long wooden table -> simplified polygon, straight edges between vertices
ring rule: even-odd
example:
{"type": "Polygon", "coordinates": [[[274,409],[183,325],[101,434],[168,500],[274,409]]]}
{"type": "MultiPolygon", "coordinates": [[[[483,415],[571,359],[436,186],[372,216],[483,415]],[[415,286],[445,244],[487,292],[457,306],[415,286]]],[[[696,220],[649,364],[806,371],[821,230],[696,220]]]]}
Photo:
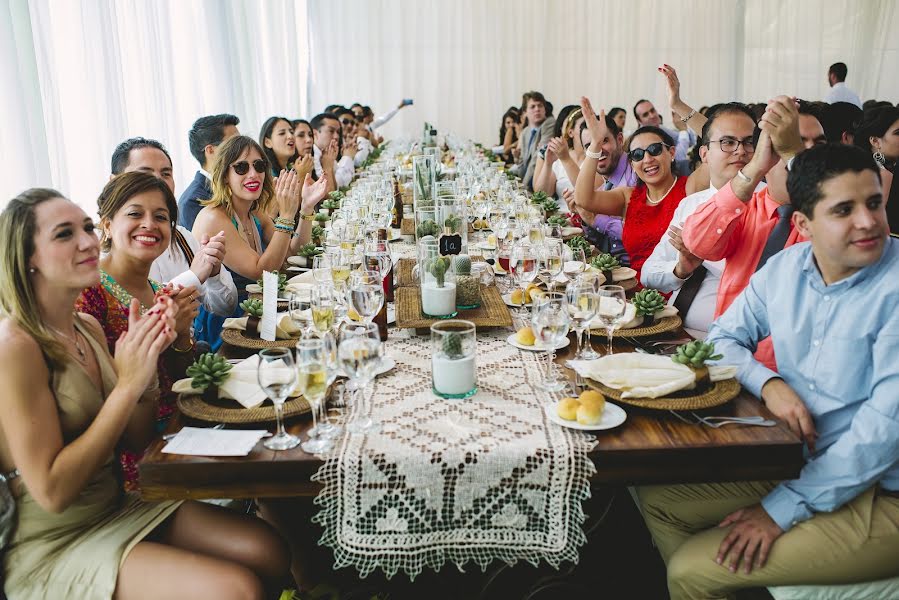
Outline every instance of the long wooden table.
{"type": "MultiPolygon", "coordinates": [[[[772,427],[729,425],[716,429],[701,425],[687,424],[664,412],[642,410],[625,406],[629,418],[622,426],[613,430],[597,432],[598,444],[592,455],[597,471],[593,480],[596,485],[626,485],[660,483],[712,482],[794,478],[803,465],[801,441],[783,424],[772,427]]],[[[309,480],[322,464],[321,459],[305,453],[299,448],[278,452],[267,450],[259,443],[249,456],[237,458],[212,458],[164,454],[160,451],[165,443],[160,439],[151,445],[139,466],[142,495],[146,500],[312,496],[318,493],[320,486],[309,480]]],[[[728,405],[713,410],[714,414],[774,417],[759,401],[744,391],[728,405]]],[[[303,436],[311,424],[308,417],[288,422],[290,433],[303,436]]],[[[186,422],[177,414],[169,424],[168,431],[178,431],[186,422]]],[[[571,357],[573,342],[556,357],[560,363],[571,357]]],[[[627,343],[617,343],[616,351],[633,350],[627,343]]]]}

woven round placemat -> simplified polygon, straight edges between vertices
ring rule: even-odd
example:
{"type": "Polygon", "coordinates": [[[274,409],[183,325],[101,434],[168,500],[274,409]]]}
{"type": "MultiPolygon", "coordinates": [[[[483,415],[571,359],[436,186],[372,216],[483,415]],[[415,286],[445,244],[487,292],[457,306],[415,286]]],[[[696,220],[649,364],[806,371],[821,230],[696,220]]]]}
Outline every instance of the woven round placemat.
{"type": "Polygon", "coordinates": [[[244,331],[233,329],[223,329],[221,336],[223,342],[233,346],[252,349],[279,348],[285,347],[290,348],[295,347],[298,339],[268,341],[257,338],[247,337],[244,331]]]}
{"type": "Polygon", "coordinates": [[[683,411],[690,410],[700,410],[715,407],[727,403],[739,394],[741,387],[738,381],[734,378],[711,383],[710,387],[702,393],[679,392],[684,395],[672,396],[652,399],[648,398],[621,398],[622,391],[608,387],[599,382],[584,378],[587,385],[615,401],[646,409],[683,411]]]}
{"type": "MultiPolygon", "coordinates": [[[[179,395],[177,402],[180,412],[190,418],[211,422],[233,424],[275,422],[276,418],[273,404],[268,400],[258,407],[247,409],[232,399],[206,400],[202,395],[179,395]]],[[[307,401],[302,397],[296,397],[287,399],[284,405],[284,417],[289,418],[310,412],[310,407],[307,401]]]]}
{"type": "MultiPolygon", "coordinates": [[[[625,329],[617,329],[613,331],[613,337],[643,337],[650,336],[677,330],[681,327],[682,321],[679,315],[675,315],[660,319],[650,326],[629,328],[625,329]]],[[[590,329],[590,336],[606,337],[606,333],[605,329],[590,329]]]]}

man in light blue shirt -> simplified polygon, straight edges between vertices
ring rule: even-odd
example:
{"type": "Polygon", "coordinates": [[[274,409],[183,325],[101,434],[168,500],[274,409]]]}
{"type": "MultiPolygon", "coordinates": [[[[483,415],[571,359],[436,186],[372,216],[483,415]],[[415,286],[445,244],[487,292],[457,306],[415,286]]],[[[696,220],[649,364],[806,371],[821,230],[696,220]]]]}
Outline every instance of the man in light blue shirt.
{"type": "Polygon", "coordinates": [[[795,212],[794,225],[809,241],[778,252],[750,281],[749,286],[711,327],[708,338],[724,356],[722,363],[737,365],[739,381],[785,421],[807,444],[807,463],[796,480],[640,488],[638,492],[646,521],[667,564],[670,598],[722,598],[742,588],[803,584],[828,584],[881,579],[899,575],[899,376],[899,241],[889,237],[879,173],[871,157],[855,147],[832,144],[815,147],[797,156],[786,181],[795,212]],[[771,335],[779,372],[771,371],[752,357],[759,341],[771,335]]]}

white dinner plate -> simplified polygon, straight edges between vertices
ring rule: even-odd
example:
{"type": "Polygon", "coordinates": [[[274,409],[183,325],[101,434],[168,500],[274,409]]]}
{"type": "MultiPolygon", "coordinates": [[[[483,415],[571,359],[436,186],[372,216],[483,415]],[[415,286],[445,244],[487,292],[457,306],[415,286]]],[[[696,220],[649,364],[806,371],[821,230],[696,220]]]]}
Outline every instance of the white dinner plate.
{"type": "MultiPolygon", "coordinates": [[[[388,356],[383,356],[379,364],[376,368],[375,372],[375,376],[381,375],[390,371],[396,367],[396,361],[392,357],[388,356]]],[[[341,376],[346,377],[345,373],[341,368],[338,372],[338,375],[341,376]]]]}
{"type": "Polygon", "coordinates": [[[512,302],[511,297],[511,293],[507,293],[502,295],[502,299],[507,306],[515,308],[520,308],[522,307],[527,308],[531,306],[531,302],[528,302],[522,305],[522,304],[512,302]]]}
{"type": "Polygon", "coordinates": [[[287,262],[292,265],[297,266],[304,268],[311,268],[312,264],[312,257],[289,256],[287,258],[287,262]]]}
{"type": "Polygon", "coordinates": [[[574,420],[570,421],[560,418],[556,411],[556,404],[552,404],[546,405],[544,411],[549,420],[558,425],[569,428],[584,431],[594,431],[611,429],[620,425],[626,420],[627,416],[625,411],[620,407],[607,401],[605,405],[600,423],[593,425],[583,425],[574,420]]]}
{"type": "MultiPolygon", "coordinates": [[[[507,338],[507,342],[519,349],[529,351],[544,351],[547,349],[537,340],[534,345],[528,346],[521,344],[515,339],[517,334],[512,334],[507,338]]],[[[555,350],[567,347],[570,343],[570,340],[567,336],[560,344],[556,345],[555,350]]]]}

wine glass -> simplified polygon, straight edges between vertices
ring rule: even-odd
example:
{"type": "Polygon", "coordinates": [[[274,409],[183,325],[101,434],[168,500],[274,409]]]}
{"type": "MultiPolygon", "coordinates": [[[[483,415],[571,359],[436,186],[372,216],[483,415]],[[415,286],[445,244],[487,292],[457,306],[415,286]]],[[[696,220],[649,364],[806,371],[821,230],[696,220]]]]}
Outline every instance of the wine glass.
{"type": "Polygon", "coordinates": [[[550,292],[554,291],[555,283],[555,278],[562,272],[563,266],[563,251],[561,243],[554,242],[548,238],[541,252],[541,268],[549,277],[548,283],[550,292]]]}
{"type": "Polygon", "coordinates": [[[381,359],[381,343],[377,325],[372,323],[366,323],[356,327],[345,327],[340,332],[337,353],[339,363],[355,389],[353,402],[358,408],[358,415],[354,420],[347,424],[347,430],[356,433],[367,433],[376,431],[379,427],[371,420],[369,408],[364,405],[365,397],[365,388],[374,378],[375,370],[381,359]]]}
{"type": "Polygon", "coordinates": [[[349,281],[349,288],[346,294],[349,306],[361,317],[364,323],[370,324],[381,308],[384,303],[383,281],[379,273],[371,270],[353,272],[349,281]]]}
{"type": "Polygon", "coordinates": [[[336,318],[335,313],[335,307],[338,294],[333,285],[329,284],[325,284],[311,289],[311,314],[313,327],[315,331],[320,337],[330,331],[334,327],[336,318]]]}
{"type": "Polygon", "coordinates": [[[547,238],[561,241],[563,237],[562,234],[562,226],[558,224],[548,224],[545,228],[545,234],[547,238]]]}
{"type": "Polygon", "coordinates": [[[509,262],[510,271],[514,277],[518,285],[522,290],[521,304],[519,308],[519,315],[523,316],[527,314],[524,306],[526,298],[525,293],[528,286],[533,282],[537,275],[537,262],[535,254],[532,247],[529,243],[523,241],[514,245],[511,251],[509,262]]]}
{"type": "Polygon", "coordinates": [[[567,252],[571,257],[563,262],[563,271],[566,277],[570,280],[576,279],[586,270],[587,264],[584,250],[580,248],[578,249],[571,249],[569,248],[567,252]]]}
{"type": "Polygon", "coordinates": [[[623,287],[616,285],[604,285],[599,287],[598,293],[599,297],[599,303],[597,316],[604,325],[606,329],[607,337],[607,354],[613,354],[612,340],[614,328],[620,324],[626,312],[627,301],[623,287]]]}
{"type": "Polygon", "coordinates": [[[313,279],[320,284],[330,283],[334,280],[332,278],[331,267],[332,255],[328,254],[322,254],[317,256],[313,257],[312,265],[313,279]]]}
{"type": "Polygon", "coordinates": [[[311,307],[309,290],[300,292],[291,292],[288,298],[288,314],[292,322],[300,329],[301,337],[305,338],[309,336],[312,330],[312,316],[309,310],[311,307]]]}
{"type": "MultiPolygon", "coordinates": [[[[338,344],[336,334],[329,332],[322,336],[321,341],[323,345],[323,353],[327,376],[327,389],[331,389],[338,376],[341,374],[337,352],[338,344]]],[[[325,403],[322,403],[318,426],[314,428],[316,436],[332,439],[336,437],[342,430],[342,426],[331,423],[327,417],[325,403]]],[[[310,435],[313,435],[312,430],[309,431],[310,435]]]]}
{"type": "Polygon", "coordinates": [[[350,256],[348,252],[341,251],[331,255],[330,265],[331,275],[334,285],[341,289],[344,286],[350,275],[350,256]]]}
{"type": "Polygon", "coordinates": [[[531,323],[535,336],[545,348],[547,355],[547,365],[544,379],[539,384],[544,390],[552,392],[559,391],[566,387],[566,383],[557,378],[552,368],[553,364],[553,357],[556,347],[561,344],[568,334],[570,322],[568,303],[565,294],[550,292],[539,298],[534,298],[531,323]]]}
{"type": "Polygon", "coordinates": [[[293,448],[300,443],[299,438],[285,432],[283,424],[283,405],[297,383],[297,373],[295,369],[291,350],[287,348],[269,348],[259,351],[259,363],[257,369],[257,380],[259,385],[274,405],[275,409],[277,428],[276,434],[263,442],[264,447],[273,450],[284,450],[293,448]]]}
{"type": "Polygon", "coordinates": [[[566,286],[566,293],[569,315],[577,337],[577,350],[574,359],[588,360],[599,356],[590,348],[591,357],[584,351],[582,340],[585,329],[596,315],[599,307],[599,296],[592,283],[575,279],[566,286]]]}
{"type": "Polygon", "coordinates": [[[309,432],[309,439],[301,445],[302,450],[310,454],[320,454],[326,452],[332,448],[334,444],[331,440],[319,437],[318,415],[328,388],[327,367],[323,341],[318,339],[300,340],[296,346],[296,355],[297,389],[310,405],[313,418],[313,427],[309,432]]]}

